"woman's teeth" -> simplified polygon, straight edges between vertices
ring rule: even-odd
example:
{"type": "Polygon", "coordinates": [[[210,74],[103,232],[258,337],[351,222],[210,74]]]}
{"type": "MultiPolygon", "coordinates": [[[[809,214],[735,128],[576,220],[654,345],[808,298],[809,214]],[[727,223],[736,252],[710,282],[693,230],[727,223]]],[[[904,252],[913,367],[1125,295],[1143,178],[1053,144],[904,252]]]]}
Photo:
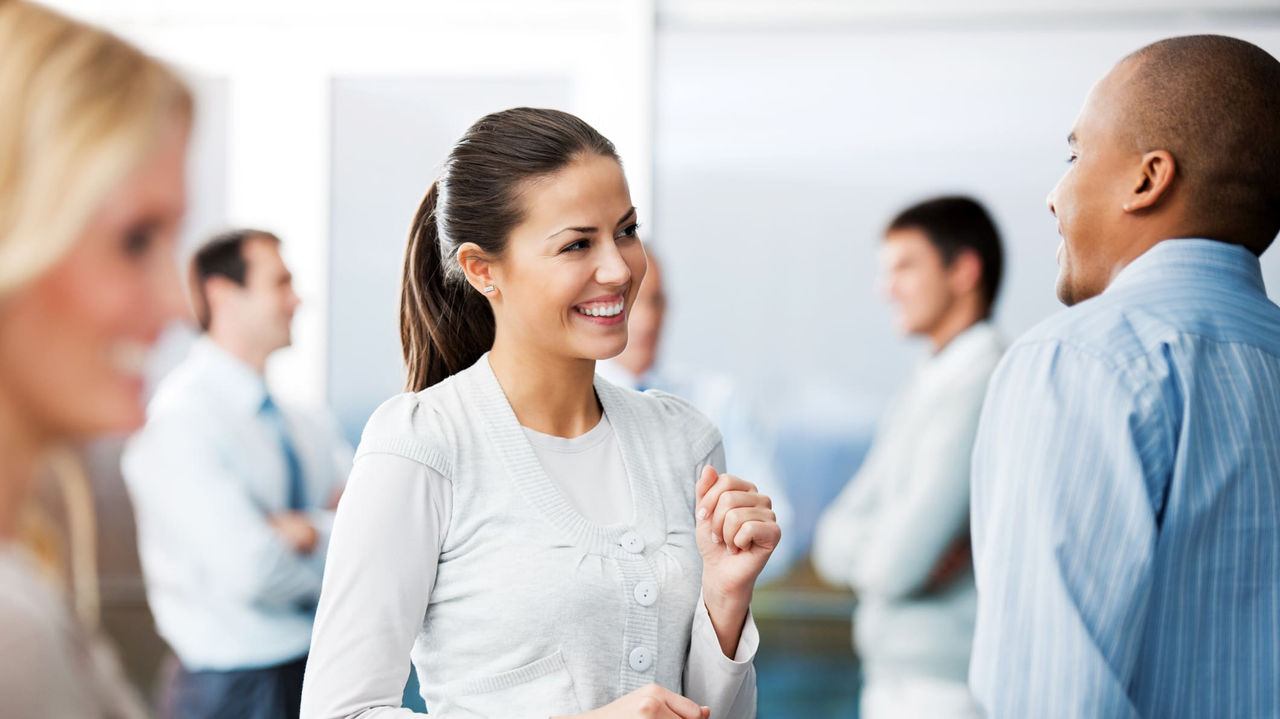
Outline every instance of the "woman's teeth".
{"type": "Polygon", "coordinates": [[[613,304],[587,307],[579,307],[578,311],[586,315],[596,317],[612,317],[622,313],[624,305],[621,301],[613,304]]]}

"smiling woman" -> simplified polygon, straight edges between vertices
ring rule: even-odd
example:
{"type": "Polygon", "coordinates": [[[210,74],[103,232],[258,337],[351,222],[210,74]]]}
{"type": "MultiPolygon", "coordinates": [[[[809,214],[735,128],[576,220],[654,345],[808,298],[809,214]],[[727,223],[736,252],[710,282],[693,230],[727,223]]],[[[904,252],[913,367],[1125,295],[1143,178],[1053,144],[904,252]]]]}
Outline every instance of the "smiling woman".
{"type": "Polygon", "coordinates": [[[187,89],[168,69],[112,35],[72,21],[34,4],[0,1],[0,183],[0,473],[0,645],[7,660],[0,668],[0,689],[6,717],[132,717],[141,713],[94,633],[96,617],[92,514],[82,475],[58,446],[99,434],[134,430],[143,420],[141,365],[162,328],[184,309],[173,256],[175,234],[184,210],[183,179],[191,100],[187,89]],[[33,487],[51,466],[59,480],[71,522],[72,595],[80,617],[73,617],[62,592],[43,575],[58,575],[62,551],[32,552],[62,544],[32,507],[33,487]]]}
{"type": "Polygon", "coordinates": [[[483,117],[457,142],[417,212],[405,260],[401,329],[411,392],[389,399],[369,420],[336,518],[303,693],[303,717],[399,716],[405,660],[411,653],[430,715],[475,717],[636,716],[739,719],[755,716],[754,653],[759,640],[748,609],[754,582],[781,536],[768,500],[744,480],[725,474],[718,430],[687,403],[670,395],[617,388],[595,375],[595,362],[619,354],[627,344],[627,318],[647,266],[628,186],[613,144],[581,120],[561,111],[520,108],[483,117]]]}

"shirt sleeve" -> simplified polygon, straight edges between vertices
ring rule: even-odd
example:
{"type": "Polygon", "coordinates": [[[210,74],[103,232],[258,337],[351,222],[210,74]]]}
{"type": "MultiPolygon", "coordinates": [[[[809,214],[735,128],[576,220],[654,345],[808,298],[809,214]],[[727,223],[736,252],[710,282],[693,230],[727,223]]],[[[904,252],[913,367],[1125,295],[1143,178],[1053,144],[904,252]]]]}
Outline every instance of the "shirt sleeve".
{"type": "Polygon", "coordinates": [[[1171,436],[1156,390],[1143,386],[1106,360],[1053,340],[1015,347],[997,371],[985,403],[973,457],[972,519],[979,606],[970,681],[975,696],[989,717],[1063,717],[1138,718],[1129,694],[1152,584],[1152,560],[1157,533],[1158,487],[1168,470],[1171,436]]]}
{"type": "MultiPolygon", "coordinates": [[[[756,712],[756,677],[753,663],[759,644],[759,636],[752,613],[748,611],[734,658],[726,657],[721,647],[704,601],[700,597],[693,618],[689,652],[684,675],[684,694],[699,705],[711,707],[711,714],[718,719],[754,719],[756,712]]],[[[708,463],[722,472],[725,466],[723,445],[718,443],[708,456],[698,467],[698,476],[708,463]]]]}
{"type": "Polygon", "coordinates": [[[184,547],[181,553],[189,562],[198,562],[210,591],[224,592],[259,606],[291,607],[315,601],[320,591],[323,568],[322,554],[299,555],[271,528],[266,511],[255,503],[239,479],[227,467],[217,448],[204,433],[204,423],[194,416],[170,415],[155,418],[129,445],[121,462],[138,516],[142,541],[184,547]]]}
{"type": "Polygon", "coordinates": [[[867,524],[874,528],[848,560],[846,580],[853,589],[861,594],[896,599],[915,594],[924,588],[939,562],[958,540],[966,537],[969,522],[970,462],[985,385],[984,376],[939,398],[928,423],[918,428],[916,436],[916,456],[908,476],[891,478],[906,488],[891,501],[880,503],[875,519],[867,524]]]}
{"type": "Polygon", "coordinates": [[[833,586],[850,587],[854,564],[870,542],[871,529],[878,508],[881,483],[875,469],[878,464],[877,452],[874,444],[862,469],[849,481],[836,498],[823,512],[815,529],[811,557],[815,569],[821,578],[833,586]]]}
{"type": "Polygon", "coordinates": [[[415,716],[411,710],[402,708],[402,695],[409,669],[410,651],[420,631],[434,584],[439,556],[453,506],[450,481],[434,469],[410,459],[390,454],[368,454],[357,460],[337,511],[303,689],[301,715],[305,719],[374,718],[415,716]]]}

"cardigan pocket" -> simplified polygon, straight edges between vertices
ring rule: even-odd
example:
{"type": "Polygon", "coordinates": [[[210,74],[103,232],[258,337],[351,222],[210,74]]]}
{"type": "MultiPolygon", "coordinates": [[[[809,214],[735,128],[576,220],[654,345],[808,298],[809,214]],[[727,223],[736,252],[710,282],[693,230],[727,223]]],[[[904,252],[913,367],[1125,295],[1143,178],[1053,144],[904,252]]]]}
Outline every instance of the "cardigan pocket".
{"type": "Polygon", "coordinates": [[[457,681],[445,686],[442,692],[449,706],[440,708],[439,717],[499,717],[514,719],[530,718],[543,719],[550,717],[578,714],[582,711],[575,692],[573,680],[561,651],[557,650],[553,654],[518,668],[487,677],[457,681]]]}

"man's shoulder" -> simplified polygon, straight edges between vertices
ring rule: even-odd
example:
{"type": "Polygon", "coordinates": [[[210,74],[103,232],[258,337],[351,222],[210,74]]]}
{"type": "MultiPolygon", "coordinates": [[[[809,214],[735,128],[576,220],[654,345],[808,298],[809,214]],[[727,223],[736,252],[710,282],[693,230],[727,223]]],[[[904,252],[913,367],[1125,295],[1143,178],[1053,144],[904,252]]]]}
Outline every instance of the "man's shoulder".
{"type": "Polygon", "coordinates": [[[1186,331],[1176,319],[1159,312],[1153,312],[1149,305],[1133,301],[1126,293],[1105,293],[1058,312],[1043,320],[1015,341],[1009,349],[1006,357],[1015,357],[1033,349],[1049,346],[1066,347],[1076,352],[1119,366],[1123,366],[1148,355],[1159,347],[1174,341],[1186,331]]]}
{"type": "Polygon", "coordinates": [[[1026,355],[1028,349],[1058,345],[1122,368],[1138,363],[1161,362],[1188,352],[1195,352],[1206,344],[1229,343],[1256,345],[1274,354],[1280,353],[1280,309],[1263,296],[1245,298],[1226,295],[1198,287],[1182,288],[1156,285],[1118,288],[1065,309],[1045,319],[1017,340],[1010,349],[1009,355],[1026,355]]]}
{"type": "Polygon", "coordinates": [[[210,381],[211,377],[205,366],[194,358],[188,357],[159,381],[148,405],[148,418],[161,417],[180,416],[188,414],[204,414],[217,403],[216,393],[211,390],[210,381]]]}

